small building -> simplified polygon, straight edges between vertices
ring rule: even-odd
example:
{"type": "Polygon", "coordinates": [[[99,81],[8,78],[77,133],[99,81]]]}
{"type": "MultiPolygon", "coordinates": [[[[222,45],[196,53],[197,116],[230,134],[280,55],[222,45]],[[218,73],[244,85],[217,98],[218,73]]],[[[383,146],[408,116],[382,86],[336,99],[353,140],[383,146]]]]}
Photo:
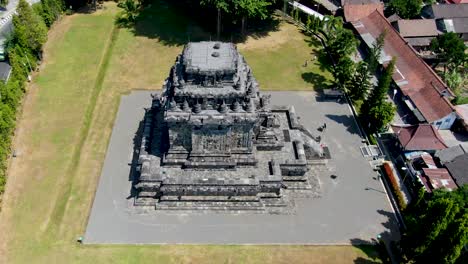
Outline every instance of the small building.
{"type": "Polygon", "coordinates": [[[456,158],[467,153],[468,153],[468,147],[461,144],[455,146],[440,150],[436,151],[435,155],[434,155],[439,161],[443,166],[447,163],[451,162],[456,158]]]}
{"type": "Polygon", "coordinates": [[[468,131],[468,104],[465,104],[461,105],[456,105],[455,108],[456,112],[458,116],[462,127],[463,127],[462,130],[468,131]]]}
{"type": "Polygon", "coordinates": [[[422,10],[422,14],[425,18],[434,19],[436,20],[437,27],[439,31],[446,32],[453,32],[458,34],[463,40],[468,41],[468,4],[458,0],[458,3],[452,4],[436,4],[425,6],[422,10]]]}
{"type": "Polygon", "coordinates": [[[400,34],[411,46],[417,50],[425,50],[429,47],[432,40],[440,34],[437,28],[436,21],[433,19],[414,19],[412,20],[398,20],[392,24],[396,30],[398,30],[400,34]]]}
{"type": "Polygon", "coordinates": [[[395,70],[392,77],[393,81],[393,87],[398,90],[398,95],[397,99],[401,101],[402,110],[413,115],[419,123],[426,123],[434,125],[438,129],[450,129],[457,117],[453,106],[449,100],[453,97],[453,93],[436,73],[419,57],[417,53],[405,39],[399,34],[379,11],[374,11],[368,16],[351,23],[355,30],[359,35],[365,48],[371,48],[377,39],[381,34],[385,33],[384,46],[379,61],[383,65],[388,64],[392,57],[396,58],[395,70]]]}
{"type": "Polygon", "coordinates": [[[399,141],[402,149],[405,151],[422,151],[433,152],[447,148],[447,146],[438,132],[438,131],[433,125],[427,124],[420,124],[416,125],[392,125],[391,127],[399,141]]]}
{"type": "Polygon", "coordinates": [[[455,182],[459,187],[465,184],[468,184],[468,153],[466,153],[462,155],[457,157],[452,161],[445,164],[446,167],[451,175],[455,181],[455,182]]]}
{"type": "Polygon", "coordinates": [[[445,188],[446,190],[451,191],[458,188],[454,181],[450,175],[447,169],[443,168],[422,168],[423,173],[419,177],[425,188],[427,192],[431,193],[433,191],[437,189],[445,188]]]}
{"type": "Polygon", "coordinates": [[[444,1],[448,4],[463,4],[468,3],[468,0],[446,0],[444,1]]]}
{"type": "Polygon", "coordinates": [[[344,17],[346,22],[352,22],[368,16],[368,15],[377,10],[383,14],[384,5],[381,1],[377,0],[342,0],[342,4],[344,13],[344,17]]]}
{"type": "Polygon", "coordinates": [[[444,32],[451,32],[455,33],[461,38],[465,41],[468,41],[468,14],[467,17],[454,18],[450,18],[438,19],[437,21],[437,25],[438,29],[444,32]]]}
{"type": "Polygon", "coordinates": [[[458,4],[435,4],[424,6],[421,12],[421,13],[423,17],[433,19],[450,18],[467,17],[468,15],[468,4],[465,4],[462,3],[458,4]]]}

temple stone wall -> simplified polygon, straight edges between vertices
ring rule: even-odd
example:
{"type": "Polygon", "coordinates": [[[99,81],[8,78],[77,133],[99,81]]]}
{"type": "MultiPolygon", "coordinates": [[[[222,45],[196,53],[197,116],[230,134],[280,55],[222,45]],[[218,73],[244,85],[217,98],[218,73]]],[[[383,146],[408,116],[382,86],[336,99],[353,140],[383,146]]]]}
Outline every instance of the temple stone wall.
{"type": "Polygon", "coordinates": [[[212,42],[200,42],[188,44],[177,58],[159,96],[154,96],[152,107],[145,117],[142,144],[140,151],[140,176],[134,186],[138,194],[134,205],[153,206],[157,209],[189,209],[230,208],[250,210],[288,205],[283,202],[285,189],[309,190],[310,159],[324,160],[323,151],[316,137],[300,124],[293,107],[287,106],[269,106],[269,96],[262,96],[252,71],[243,57],[232,43],[212,42]]]}

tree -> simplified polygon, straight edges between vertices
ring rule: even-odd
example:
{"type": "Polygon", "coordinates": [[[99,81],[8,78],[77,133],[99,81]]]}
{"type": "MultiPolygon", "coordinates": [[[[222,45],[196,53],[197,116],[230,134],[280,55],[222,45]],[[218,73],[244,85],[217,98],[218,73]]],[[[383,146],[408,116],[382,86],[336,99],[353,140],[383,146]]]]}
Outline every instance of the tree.
{"type": "Polygon", "coordinates": [[[420,201],[409,210],[405,212],[405,219],[411,221],[406,221],[408,227],[402,238],[402,246],[406,256],[410,261],[418,263],[455,263],[459,257],[463,248],[468,242],[468,185],[464,185],[458,189],[451,192],[444,190],[435,190],[433,194],[420,201]]]}
{"type": "Polygon", "coordinates": [[[323,29],[324,25],[324,20],[321,19],[315,16],[307,16],[306,26],[306,30],[311,32],[315,34],[317,34],[323,29]]]}
{"type": "Polygon", "coordinates": [[[16,10],[17,14],[13,16],[14,33],[13,34],[13,41],[17,44],[24,48],[31,50],[34,54],[38,55],[40,53],[41,49],[47,38],[47,28],[43,20],[34,12],[29,4],[24,0],[20,0],[16,10]]]}
{"type": "Polygon", "coordinates": [[[137,0],[123,0],[118,3],[118,7],[122,8],[123,10],[120,15],[118,19],[120,20],[118,21],[128,24],[133,24],[136,20],[139,14],[139,11],[141,7],[141,3],[137,0]]]}
{"type": "Polygon", "coordinates": [[[42,17],[47,27],[49,27],[57,20],[60,15],[64,10],[65,6],[65,4],[63,0],[41,0],[41,4],[39,5],[33,5],[33,9],[37,12],[36,13],[42,17]]]}
{"type": "Polygon", "coordinates": [[[2,7],[6,7],[8,5],[9,1],[7,0],[0,0],[0,6],[2,7]]]}
{"type": "Polygon", "coordinates": [[[378,132],[385,128],[392,120],[396,111],[395,107],[394,106],[391,102],[383,101],[379,104],[375,105],[370,108],[368,113],[367,114],[368,121],[370,126],[369,129],[372,132],[378,132]]]}
{"type": "Polygon", "coordinates": [[[422,0],[391,0],[389,6],[390,10],[397,13],[401,18],[408,19],[413,18],[419,15],[421,11],[423,5],[422,0]]]}
{"type": "Polygon", "coordinates": [[[237,15],[241,17],[241,31],[243,35],[245,31],[245,20],[248,18],[253,18],[257,17],[265,20],[268,16],[268,7],[272,4],[272,0],[233,0],[234,6],[234,11],[237,15]]]}
{"type": "Polygon", "coordinates": [[[455,69],[462,65],[466,62],[467,56],[465,53],[466,47],[462,39],[458,37],[456,33],[450,32],[440,35],[431,41],[431,50],[438,54],[438,57],[442,60],[446,62],[449,69],[455,69]]]}
{"type": "Polygon", "coordinates": [[[373,44],[372,48],[370,48],[369,54],[367,58],[366,57],[366,61],[368,64],[368,69],[370,73],[375,73],[378,67],[379,63],[380,55],[383,49],[386,32],[384,30],[384,32],[379,35],[379,36],[373,44]]]}
{"type": "Polygon", "coordinates": [[[353,101],[359,100],[363,100],[367,97],[371,84],[369,80],[370,76],[367,63],[363,62],[357,63],[356,71],[354,75],[351,79],[347,86],[348,94],[353,101]]]}
{"type": "Polygon", "coordinates": [[[386,95],[390,86],[392,81],[392,77],[395,66],[395,58],[393,58],[387,66],[379,79],[378,86],[373,89],[368,97],[361,107],[361,114],[364,120],[368,123],[370,132],[375,132],[379,131],[383,128],[390,122],[393,117],[395,110],[391,103],[385,101],[386,95]]]}
{"type": "Polygon", "coordinates": [[[379,79],[378,84],[378,86],[374,88],[371,92],[364,105],[368,109],[372,108],[372,107],[377,105],[384,101],[386,95],[390,86],[392,81],[392,77],[395,66],[395,58],[393,58],[387,66],[379,79]]]}
{"type": "Polygon", "coordinates": [[[353,75],[355,69],[355,65],[353,61],[348,57],[342,57],[336,64],[332,69],[332,73],[339,87],[346,87],[346,85],[350,80],[353,75]]]}
{"type": "Polygon", "coordinates": [[[352,55],[355,51],[357,47],[358,43],[352,31],[347,29],[342,28],[338,28],[334,35],[330,36],[326,41],[326,47],[334,61],[337,62],[340,58],[352,55]]]}
{"type": "Polygon", "coordinates": [[[230,1],[228,0],[201,0],[199,4],[206,6],[211,6],[217,9],[217,36],[218,40],[220,38],[221,26],[221,12],[229,13],[230,11],[230,1]]]}
{"type": "Polygon", "coordinates": [[[334,38],[338,32],[343,29],[343,21],[342,17],[337,16],[333,16],[329,15],[331,16],[327,16],[324,18],[324,22],[323,31],[324,39],[334,38]]]}

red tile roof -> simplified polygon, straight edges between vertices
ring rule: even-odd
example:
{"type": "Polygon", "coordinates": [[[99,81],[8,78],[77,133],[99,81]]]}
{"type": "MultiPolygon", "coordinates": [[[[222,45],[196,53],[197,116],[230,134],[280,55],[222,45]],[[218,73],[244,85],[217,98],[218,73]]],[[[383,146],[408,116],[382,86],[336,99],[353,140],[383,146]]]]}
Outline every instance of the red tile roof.
{"type": "Polygon", "coordinates": [[[457,189],[457,186],[452,178],[449,173],[447,169],[443,168],[430,169],[428,168],[423,168],[424,176],[427,178],[427,182],[431,190],[427,190],[430,192],[433,190],[441,188],[445,188],[449,190],[452,190],[457,189]]]}
{"type": "Polygon", "coordinates": [[[446,0],[446,4],[447,3],[451,4],[449,3],[459,4],[468,3],[468,0],[446,0]]]}
{"type": "Polygon", "coordinates": [[[404,149],[409,151],[418,150],[438,150],[447,148],[447,146],[440,135],[437,129],[433,126],[429,124],[420,124],[418,125],[412,125],[406,126],[392,125],[392,130],[396,133],[399,140],[404,149]]]}
{"type": "Polygon", "coordinates": [[[420,58],[412,47],[408,45],[402,36],[397,32],[380,12],[374,11],[368,16],[352,23],[357,32],[361,35],[370,35],[375,40],[381,33],[385,32],[385,37],[384,52],[387,56],[388,61],[392,57],[396,57],[396,69],[393,75],[393,79],[400,88],[404,95],[407,95],[416,106],[428,123],[430,123],[445,117],[454,111],[453,106],[448,99],[441,95],[446,91],[449,95],[453,94],[446,85],[434,71],[420,58]]]}
{"type": "Polygon", "coordinates": [[[358,1],[346,0],[348,1],[343,1],[343,7],[345,20],[348,22],[356,21],[362,18],[366,17],[373,12],[377,10],[383,14],[383,7],[384,9],[383,3],[382,3],[378,1],[358,1]]]}

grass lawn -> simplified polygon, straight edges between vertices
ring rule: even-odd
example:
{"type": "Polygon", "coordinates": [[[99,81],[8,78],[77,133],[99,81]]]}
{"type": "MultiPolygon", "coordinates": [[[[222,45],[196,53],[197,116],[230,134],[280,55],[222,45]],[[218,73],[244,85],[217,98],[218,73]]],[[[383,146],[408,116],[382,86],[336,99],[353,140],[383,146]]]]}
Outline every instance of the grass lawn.
{"type": "MultiPolygon", "coordinates": [[[[2,212],[0,216],[0,263],[263,263],[267,262],[284,263],[349,263],[371,261],[380,263],[373,248],[345,246],[111,246],[84,246],[76,243],[75,239],[84,233],[119,102],[120,95],[135,89],[159,89],[183,44],[184,30],[191,31],[191,40],[207,37],[201,29],[173,13],[170,7],[157,5],[143,15],[143,21],[133,30],[114,28],[115,4],[106,4],[105,9],[93,14],[78,14],[63,18],[52,30],[45,48],[45,61],[39,73],[30,86],[15,140],[18,157],[12,161],[2,212]]],[[[239,47],[251,65],[262,86],[272,89],[312,89],[307,72],[315,67],[311,62],[307,68],[301,67],[308,53],[302,53],[310,50],[302,36],[292,25],[283,24],[278,32],[274,32],[269,36],[258,40],[250,39],[239,47]],[[281,34],[290,39],[281,43],[281,34]],[[269,58],[268,50],[274,54],[277,59],[269,58]],[[271,68],[272,75],[268,74],[267,68],[271,68]]]]}

